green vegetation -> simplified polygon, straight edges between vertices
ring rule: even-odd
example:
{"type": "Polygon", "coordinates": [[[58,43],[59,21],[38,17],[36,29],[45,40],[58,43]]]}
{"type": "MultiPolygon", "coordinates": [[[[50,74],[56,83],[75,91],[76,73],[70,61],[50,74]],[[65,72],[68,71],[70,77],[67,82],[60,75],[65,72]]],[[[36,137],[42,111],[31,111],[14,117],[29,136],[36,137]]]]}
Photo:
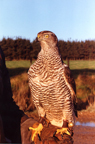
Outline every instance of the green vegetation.
{"type": "MultiPolygon", "coordinates": [[[[75,77],[76,79],[79,74],[92,75],[92,74],[95,75],[95,60],[90,60],[92,61],[88,60],[70,60],[69,62],[69,66],[71,70],[74,77],[74,79],[75,77]]],[[[30,66],[30,61],[28,60],[18,60],[20,61],[14,60],[16,61],[6,61],[6,65],[9,70],[10,76],[14,76],[20,74],[24,72],[27,72],[30,66]]],[[[67,61],[63,61],[66,63],[67,63],[67,61]]],[[[33,60],[32,63],[34,62],[33,60]]]]}
{"type": "Polygon", "coordinates": [[[29,68],[30,66],[30,61],[26,60],[18,60],[20,61],[14,60],[16,61],[6,61],[6,64],[7,68],[11,69],[12,67],[12,69],[15,68],[29,68]]]}
{"type": "MultiPolygon", "coordinates": [[[[69,62],[69,66],[71,70],[77,69],[75,70],[81,69],[79,70],[84,69],[93,69],[94,71],[95,67],[95,60],[70,60],[69,62]]],[[[29,68],[30,66],[30,61],[28,60],[20,60],[18,61],[16,60],[12,61],[6,61],[6,66],[9,68],[29,68]]],[[[67,61],[65,61],[63,62],[67,64],[67,61]]],[[[34,62],[33,60],[32,64],[34,62]]]]}
{"type": "MultiPolygon", "coordinates": [[[[10,77],[13,76],[14,76],[24,73],[22,72],[27,72],[30,66],[31,65],[29,60],[18,60],[20,61],[15,60],[13,61],[6,61],[6,65],[9,71],[10,77]]],[[[34,62],[33,60],[32,63],[34,62]]]]}
{"type": "MultiPolygon", "coordinates": [[[[40,44],[36,42],[35,43],[35,39],[33,42],[30,42],[30,40],[22,39],[23,38],[18,38],[14,40],[10,38],[7,39],[3,38],[1,42],[0,40],[0,45],[1,47],[4,52],[6,60],[22,60],[20,59],[27,60],[31,60],[36,59],[38,54],[40,50],[40,44]]],[[[60,51],[63,60],[66,60],[67,58],[71,60],[95,60],[95,40],[91,40],[90,42],[90,40],[82,41],[78,42],[80,41],[68,41],[60,40],[59,39],[58,44],[60,51]]]]}
{"type": "MultiPolygon", "coordinates": [[[[93,69],[94,71],[95,67],[95,60],[70,60],[69,62],[69,66],[71,70],[78,70],[81,69],[79,70],[84,69],[93,69]]],[[[68,63],[66,61],[63,62],[68,63]]]]}

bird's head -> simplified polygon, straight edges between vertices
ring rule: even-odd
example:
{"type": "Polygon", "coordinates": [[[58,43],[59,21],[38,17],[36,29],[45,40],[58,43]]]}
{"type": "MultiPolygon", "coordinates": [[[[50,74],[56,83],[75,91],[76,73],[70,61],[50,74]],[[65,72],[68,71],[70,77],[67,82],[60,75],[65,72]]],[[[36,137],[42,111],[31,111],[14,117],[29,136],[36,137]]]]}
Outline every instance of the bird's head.
{"type": "Polygon", "coordinates": [[[41,48],[47,47],[45,48],[52,48],[57,46],[58,42],[57,36],[52,32],[50,31],[42,31],[37,34],[37,38],[36,38],[39,43],[40,41],[41,48]]]}

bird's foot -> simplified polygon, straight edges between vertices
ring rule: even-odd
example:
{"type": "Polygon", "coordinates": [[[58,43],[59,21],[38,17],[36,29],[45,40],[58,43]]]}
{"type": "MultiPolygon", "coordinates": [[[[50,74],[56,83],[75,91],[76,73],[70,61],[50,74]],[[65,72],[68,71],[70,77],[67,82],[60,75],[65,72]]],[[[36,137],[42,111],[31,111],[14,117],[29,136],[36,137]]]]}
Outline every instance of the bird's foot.
{"type": "Polygon", "coordinates": [[[31,136],[33,142],[35,137],[38,133],[39,137],[43,128],[43,125],[41,123],[35,122],[37,123],[34,123],[33,127],[29,127],[29,130],[32,130],[32,138],[31,136]]]}
{"type": "Polygon", "coordinates": [[[64,133],[71,136],[72,134],[72,132],[70,132],[73,127],[73,123],[69,123],[68,126],[69,127],[64,127],[60,129],[57,129],[56,134],[60,133],[62,136],[64,133]]]}
{"type": "Polygon", "coordinates": [[[65,134],[70,135],[71,135],[70,132],[69,133],[67,126],[65,129],[65,127],[61,129],[57,129],[56,134],[60,133],[62,136],[65,132],[65,134]]]}

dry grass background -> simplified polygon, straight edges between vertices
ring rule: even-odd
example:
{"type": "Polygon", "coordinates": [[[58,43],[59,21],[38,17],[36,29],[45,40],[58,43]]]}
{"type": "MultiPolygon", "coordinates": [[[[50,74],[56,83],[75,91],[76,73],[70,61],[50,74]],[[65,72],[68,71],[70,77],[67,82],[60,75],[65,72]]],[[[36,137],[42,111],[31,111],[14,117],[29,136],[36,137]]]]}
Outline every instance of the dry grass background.
{"type": "Polygon", "coordinates": [[[95,111],[95,75],[78,75],[78,76],[75,80],[76,84],[77,96],[78,106],[78,110],[80,110],[84,109],[88,111],[95,111]]]}
{"type": "Polygon", "coordinates": [[[77,97],[82,99],[86,98],[90,95],[95,95],[95,75],[80,75],[76,78],[78,79],[75,79],[77,91],[77,97]]]}
{"type": "Polygon", "coordinates": [[[34,105],[32,101],[30,90],[28,84],[28,77],[27,72],[26,74],[25,72],[17,76],[11,78],[11,85],[13,93],[13,98],[14,100],[21,110],[26,111],[31,111],[35,109],[34,105]]]}

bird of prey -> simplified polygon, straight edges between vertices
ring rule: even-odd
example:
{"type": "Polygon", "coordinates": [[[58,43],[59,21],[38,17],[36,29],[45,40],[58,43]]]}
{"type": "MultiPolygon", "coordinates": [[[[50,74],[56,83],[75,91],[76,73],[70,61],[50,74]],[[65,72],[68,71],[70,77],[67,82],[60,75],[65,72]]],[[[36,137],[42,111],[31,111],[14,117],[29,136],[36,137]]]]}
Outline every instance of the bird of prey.
{"type": "MultiPolygon", "coordinates": [[[[58,131],[56,132],[60,132],[61,129],[64,134],[64,128],[61,127],[63,127],[65,122],[68,124],[68,127],[73,126],[75,121],[75,116],[77,113],[75,109],[76,99],[76,88],[75,83],[70,71],[69,67],[64,63],[62,61],[58,46],[58,41],[57,37],[53,32],[49,31],[42,31],[38,33],[37,37],[37,41],[40,42],[41,50],[38,55],[38,57],[34,64],[30,66],[30,68],[28,72],[29,80],[29,85],[31,90],[31,94],[35,105],[39,115],[39,117],[44,118],[45,118],[53,125],[59,127],[58,131]]],[[[42,126],[41,126],[42,128],[44,127],[42,126]]]]}

